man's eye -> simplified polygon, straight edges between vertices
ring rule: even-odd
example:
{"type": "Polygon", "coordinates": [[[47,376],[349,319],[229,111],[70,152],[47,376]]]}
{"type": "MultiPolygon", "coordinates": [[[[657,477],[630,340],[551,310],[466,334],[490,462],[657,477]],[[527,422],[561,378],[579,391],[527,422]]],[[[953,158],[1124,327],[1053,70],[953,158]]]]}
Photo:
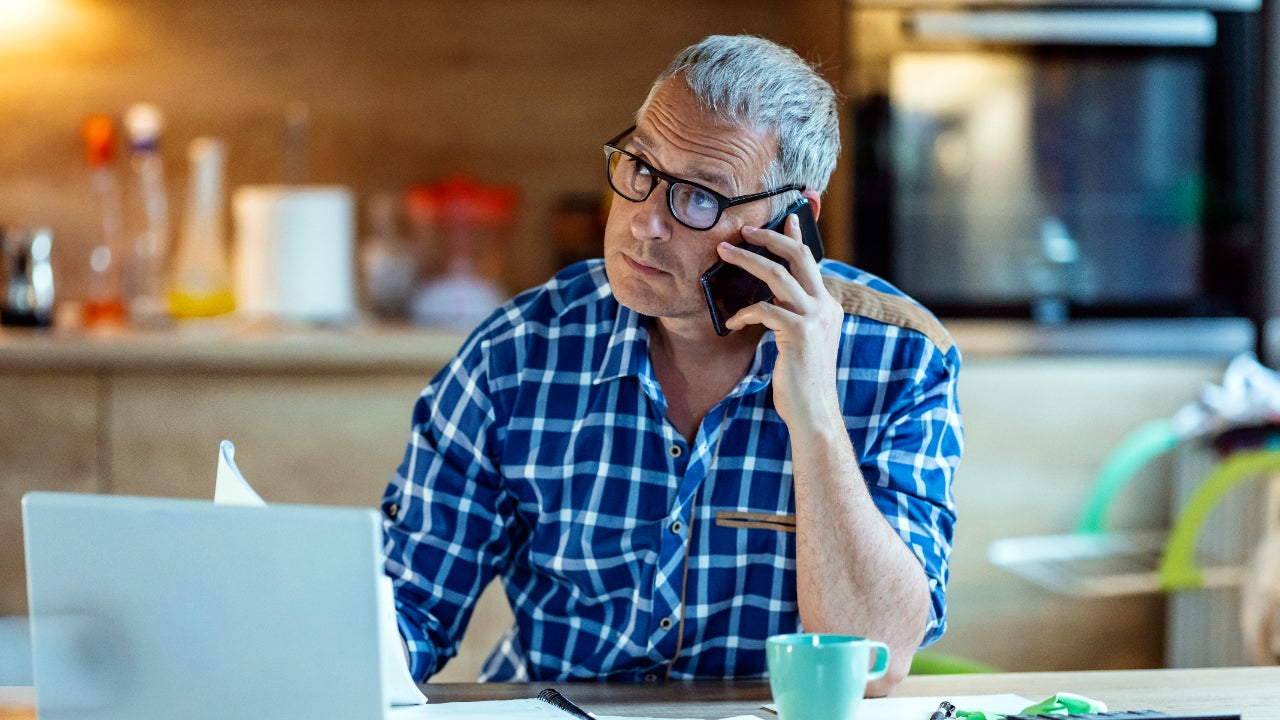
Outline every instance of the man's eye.
{"type": "Polygon", "coordinates": [[[625,166],[623,175],[624,181],[636,196],[646,196],[654,184],[648,168],[645,164],[632,158],[628,158],[625,166]]]}
{"type": "Polygon", "coordinates": [[[711,210],[718,209],[718,203],[714,195],[707,191],[696,188],[692,188],[688,195],[688,200],[691,207],[704,210],[711,210]]]}

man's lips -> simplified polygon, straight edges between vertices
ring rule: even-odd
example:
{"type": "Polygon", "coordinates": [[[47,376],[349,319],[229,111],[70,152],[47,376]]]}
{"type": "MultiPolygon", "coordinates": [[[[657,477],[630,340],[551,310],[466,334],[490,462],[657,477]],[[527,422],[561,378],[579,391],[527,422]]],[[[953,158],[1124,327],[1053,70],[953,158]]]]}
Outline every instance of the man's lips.
{"type": "Polygon", "coordinates": [[[623,258],[631,268],[637,272],[647,275],[653,275],[664,274],[662,270],[640,262],[628,255],[623,254],[623,258]]]}

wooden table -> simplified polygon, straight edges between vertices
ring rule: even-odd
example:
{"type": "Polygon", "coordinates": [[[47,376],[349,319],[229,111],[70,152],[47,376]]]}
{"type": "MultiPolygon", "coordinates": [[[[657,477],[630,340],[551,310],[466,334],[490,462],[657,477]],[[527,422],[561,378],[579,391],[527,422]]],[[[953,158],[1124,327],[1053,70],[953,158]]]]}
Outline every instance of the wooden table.
{"type": "MultiPolygon", "coordinates": [[[[1248,668],[1022,673],[907,677],[896,689],[893,696],[952,696],[1012,693],[1038,701],[1058,692],[1072,692],[1105,702],[1112,710],[1153,709],[1169,713],[1239,712],[1245,720],[1274,720],[1280,717],[1280,667],[1248,668]]],[[[771,701],[767,681],[695,681],[658,684],[574,683],[549,683],[429,684],[422,687],[432,702],[522,698],[534,695],[544,687],[554,686],[584,709],[598,714],[716,719],[743,715],[774,718],[760,707],[771,701]]],[[[0,702],[0,720],[34,720],[35,714],[28,708],[5,708],[0,702]]]]}
{"type": "MultiPolygon", "coordinates": [[[[1280,720],[1280,667],[1021,673],[973,675],[908,676],[895,690],[893,696],[951,696],[1013,693],[1037,702],[1058,692],[1071,692],[1102,701],[1115,710],[1153,709],[1168,713],[1240,712],[1244,720],[1280,720]]],[[[432,702],[529,697],[541,689],[553,685],[582,708],[597,714],[716,719],[744,715],[777,719],[760,707],[771,702],[767,681],[697,681],[628,685],[599,683],[469,684],[429,684],[422,687],[432,702]]]]}

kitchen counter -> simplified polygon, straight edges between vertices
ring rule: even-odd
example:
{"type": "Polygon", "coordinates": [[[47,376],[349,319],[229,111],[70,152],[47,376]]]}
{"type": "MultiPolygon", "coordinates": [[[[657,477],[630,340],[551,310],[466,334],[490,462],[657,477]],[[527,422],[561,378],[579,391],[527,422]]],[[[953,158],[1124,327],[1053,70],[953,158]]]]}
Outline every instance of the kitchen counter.
{"type": "Polygon", "coordinates": [[[423,329],[407,325],[365,324],[337,327],[276,324],[258,321],[210,319],[175,324],[174,328],[154,330],[124,328],[103,330],[0,328],[0,372],[14,371],[175,370],[255,370],[346,371],[374,370],[411,372],[444,365],[458,349],[466,336],[448,331],[423,329]]]}
{"type": "MultiPolygon", "coordinates": [[[[31,370],[53,371],[214,369],[218,370],[413,371],[445,365],[465,339],[465,334],[398,324],[361,323],[349,326],[327,327],[216,319],[181,323],[164,330],[112,329],[107,330],[0,328],[0,372],[31,370]]],[[[1024,321],[954,319],[942,320],[967,359],[1049,356],[1152,356],[1227,360],[1241,353],[1256,351],[1257,333],[1251,321],[1241,318],[1191,318],[1187,319],[1079,320],[1059,325],[1045,325],[1024,321]]]]}
{"type": "Polygon", "coordinates": [[[943,319],[943,323],[959,346],[965,358],[1063,355],[1068,356],[1153,356],[1210,359],[1229,359],[1243,352],[1256,351],[1257,332],[1252,322],[1244,318],[1153,318],[1149,319],[1076,320],[1058,325],[1048,325],[1025,321],[943,319]]]}

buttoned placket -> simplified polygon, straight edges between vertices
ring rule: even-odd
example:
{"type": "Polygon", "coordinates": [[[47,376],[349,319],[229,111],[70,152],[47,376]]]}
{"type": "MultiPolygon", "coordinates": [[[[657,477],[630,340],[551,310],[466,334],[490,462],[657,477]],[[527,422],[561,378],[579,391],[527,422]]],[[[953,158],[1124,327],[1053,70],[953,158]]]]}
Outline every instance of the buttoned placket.
{"type": "Polygon", "coordinates": [[[650,637],[650,657],[665,666],[661,677],[668,677],[681,652],[683,624],[687,610],[686,597],[697,495],[711,470],[726,428],[731,406],[736,396],[732,394],[708,413],[699,429],[694,448],[690,449],[688,462],[681,464],[680,459],[685,456],[683,439],[676,435],[672,438],[671,448],[681,448],[681,452],[669,452],[672,476],[680,479],[673,508],[668,516],[661,544],[660,572],[655,574],[654,603],[654,617],[658,618],[655,631],[650,637]]]}
{"type": "Polygon", "coordinates": [[[655,379],[650,375],[641,379],[652,408],[662,421],[669,476],[675,480],[675,496],[660,537],[658,567],[651,590],[651,628],[648,645],[650,661],[662,669],[660,674],[648,671],[640,677],[647,681],[668,678],[682,648],[682,635],[691,548],[696,495],[711,471],[733,407],[743,395],[758,391],[768,383],[771,371],[760,372],[762,365],[771,367],[773,358],[758,355],[751,370],[735,388],[704,417],[691,448],[666,417],[666,400],[655,379]]]}

